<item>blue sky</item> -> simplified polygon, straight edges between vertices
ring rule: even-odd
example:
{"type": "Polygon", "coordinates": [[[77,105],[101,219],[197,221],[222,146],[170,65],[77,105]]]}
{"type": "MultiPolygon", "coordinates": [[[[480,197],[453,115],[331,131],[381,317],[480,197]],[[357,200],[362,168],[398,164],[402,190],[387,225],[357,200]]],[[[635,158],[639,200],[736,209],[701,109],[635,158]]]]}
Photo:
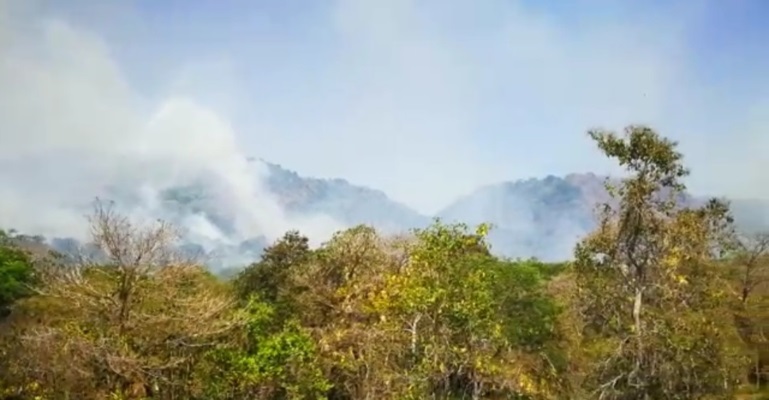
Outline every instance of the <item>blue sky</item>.
{"type": "MultiPolygon", "coordinates": [[[[261,157],[307,175],[344,178],[379,189],[423,212],[432,212],[480,185],[506,180],[573,172],[612,172],[612,165],[598,155],[584,133],[593,126],[619,129],[630,123],[648,123],[679,141],[694,172],[690,184],[695,191],[746,197],[769,197],[769,175],[761,172],[767,165],[769,105],[769,3],[761,0],[721,1],[653,1],[585,0],[562,2],[495,0],[365,0],[199,1],[189,0],[85,1],[5,0],[5,18],[17,21],[5,30],[10,42],[55,53],[58,46],[82,50],[83,73],[68,69],[66,78],[100,90],[119,88],[95,97],[93,106],[67,91],[74,110],[66,120],[100,114],[86,125],[99,133],[112,126],[142,125],[172,98],[184,98],[227,127],[221,134],[239,153],[261,157]],[[64,23],[71,36],[65,44],[35,32],[41,21],[64,23]],[[105,117],[108,104],[110,110],[125,109],[124,114],[105,117]]],[[[82,139],[83,132],[40,126],[25,140],[52,141],[51,136],[72,138],[70,143],[117,143],[110,139],[82,139]]],[[[56,121],[54,108],[14,112],[15,124],[4,132],[16,132],[25,122],[20,115],[36,115],[56,121]]],[[[22,56],[56,76],[64,76],[52,56],[22,56]]],[[[19,93],[48,93],[39,79],[26,89],[9,71],[4,78],[17,83],[19,93]]],[[[184,132],[163,139],[184,149],[184,132]]],[[[22,143],[20,137],[0,137],[4,141],[22,143]]],[[[154,138],[145,138],[141,146],[152,147],[154,138]]],[[[48,147],[61,152],[61,143],[48,147]]],[[[22,103],[0,93],[16,105],[22,103]]]]}

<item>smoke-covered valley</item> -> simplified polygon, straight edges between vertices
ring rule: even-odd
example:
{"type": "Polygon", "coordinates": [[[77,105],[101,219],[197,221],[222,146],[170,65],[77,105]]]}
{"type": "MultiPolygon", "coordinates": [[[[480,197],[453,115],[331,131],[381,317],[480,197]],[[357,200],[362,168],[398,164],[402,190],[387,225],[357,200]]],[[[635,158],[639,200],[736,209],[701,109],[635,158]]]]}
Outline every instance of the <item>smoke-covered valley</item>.
{"type": "MultiPolygon", "coordinates": [[[[137,85],[137,67],[156,63],[155,59],[130,60],[102,35],[41,6],[47,2],[6,0],[0,7],[0,228],[41,235],[62,251],[88,239],[86,216],[95,197],[114,201],[118,211],[135,221],[168,220],[184,231],[184,247],[217,268],[242,265],[255,259],[263,247],[289,230],[299,230],[317,244],[343,228],[362,223],[393,233],[427,225],[434,217],[473,224],[487,221],[495,225],[490,238],[494,251],[511,257],[568,258],[577,239],[593,227],[592,206],[605,198],[598,175],[566,173],[578,169],[606,173],[599,155],[589,153],[589,139],[579,137],[588,124],[601,120],[624,124],[630,116],[664,122],[665,98],[662,89],[671,85],[662,62],[671,48],[656,46],[652,32],[642,56],[614,57],[619,45],[598,39],[623,36],[609,27],[585,36],[585,42],[573,43],[555,27],[539,22],[524,30],[525,9],[509,10],[513,25],[479,33],[478,46],[463,47],[438,40],[420,24],[399,29],[419,15],[406,1],[385,20],[366,23],[374,13],[356,2],[340,2],[327,28],[335,39],[326,57],[342,69],[321,77],[306,93],[289,84],[295,76],[270,93],[270,72],[277,74],[274,64],[251,74],[264,81],[265,100],[248,106],[268,122],[252,126],[255,133],[239,129],[211,98],[239,86],[218,70],[199,79],[167,72],[168,81],[197,81],[191,85],[137,85]],[[494,124],[521,128],[520,145],[501,141],[506,132],[497,132],[497,138],[475,138],[488,129],[487,107],[497,96],[497,86],[522,96],[507,100],[527,103],[526,89],[543,97],[534,103],[546,105],[537,112],[506,113],[519,119],[494,124]],[[503,52],[506,36],[535,40],[551,53],[503,52]],[[565,62],[582,53],[598,54],[594,65],[577,62],[583,77],[573,83],[561,70],[573,70],[565,62]],[[527,130],[557,119],[560,123],[546,126],[555,139],[534,140],[527,130]],[[520,76],[504,77],[509,65],[520,65],[535,60],[520,76]],[[612,88],[638,81],[644,86],[618,94],[612,88]],[[342,179],[317,179],[312,176],[333,177],[332,169],[351,172],[342,179]],[[595,71],[617,57],[610,75],[595,71]],[[303,104],[303,96],[316,89],[319,97],[303,104]],[[282,160],[310,160],[300,168],[282,160]],[[325,165],[337,166],[315,174],[313,167],[325,165]],[[543,170],[564,172],[559,176],[544,177],[543,170]],[[273,110],[282,125],[264,116],[273,110]],[[528,175],[542,179],[502,181],[528,175]],[[345,55],[331,59],[336,45],[345,55]],[[543,62],[563,68],[541,69],[543,62]],[[426,67],[412,68],[415,59],[426,67]],[[317,130],[317,136],[297,134],[317,130]],[[478,65],[459,61],[479,59],[478,65]],[[500,64],[501,71],[485,69],[500,64]]],[[[763,117],[747,118],[740,135],[721,143],[723,135],[701,136],[672,134],[703,170],[700,181],[725,182],[741,225],[749,229],[768,226],[769,206],[763,199],[739,199],[766,195],[760,150],[765,141],[763,117]],[[703,149],[718,145],[720,152],[714,155],[703,149]]],[[[316,72],[296,61],[299,78],[316,72]]],[[[698,92],[675,89],[677,93],[699,99],[698,92]]],[[[477,11],[477,18],[497,14],[486,8],[477,11]]],[[[139,34],[132,29],[129,42],[139,43],[139,34]]],[[[742,126],[742,119],[735,117],[732,126],[742,126]]],[[[750,115],[765,115],[755,106],[750,115]]],[[[662,128],[688,125],[678,121],[662,128]]]]}
{"type": "MultiPolygon", "coordinates": [[[[301,176],[286,168],[260,160],[248,158],[245,169],[260,191],[255,197],[265,195],[265,199],[254,198],[254,205],[267,204],[268,208],[256,212],[241,208],[221,194],[230,192],[214,175],[202,174],[179,186],[170,185],[154,191],[146,182],[130,182],[121,186],[110,185],[104,192],[105,200],[113,201],[116,208],[132,218],[163,219],[182,229],[181,249],[217,270],[227,270],[241,267],[257,259],[263,249],[287,230],[300,230],[316,244],[329,238],[334,231],[359,224],[371,225],[384,232],[395,234],[427,226],[436,218],[446,222],[460,222],[473,225],[486,222],[494,225],[489,237],[493,251],[499,255],[517,258],[535,257],[547,261],[568,260],[577,241],[595,227],[594,208],[597,203],[609,200],[601,177],[590,173],[503,183],[483,187],[457,200],[436,215],[424,215],[391,199],[381,191],[352,184],[342,179],[320,179],[301,176]],[[283,225],[260,225],[254,214],[269,220],[270,212],[285,221],[283,225]]],[[[731,201],[738,227],[748,230],[769,229],[769,201],[736,199],[731,201]]],[[[44,240],[56,250],[66,253],[82,252],[83,240],[47,230],[41,224],[38,231],[22,231],[28,234],[53,233],[44,240]]],[[[85,217],[75,224],[77,214],[86,215],[89,210],[89,200],[85,195],[79,204],[68,209],[63,206],[57,210],[72,216],[75,226],[85,226],[85,217]]],[[[693,203],[705,198],[700,197],[686,200],[693,203]]]]}

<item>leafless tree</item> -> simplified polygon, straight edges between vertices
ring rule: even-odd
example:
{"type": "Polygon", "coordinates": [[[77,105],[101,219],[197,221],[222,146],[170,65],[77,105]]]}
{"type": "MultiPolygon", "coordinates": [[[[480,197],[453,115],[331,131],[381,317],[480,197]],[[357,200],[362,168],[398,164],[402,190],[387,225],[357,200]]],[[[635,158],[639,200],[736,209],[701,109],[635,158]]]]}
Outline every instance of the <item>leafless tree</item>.
{"type": "Polygon", "coordinates": [[[183,386],[180,374],[189,373],[191,364],[208,348],[241,323],[231,295],[203,268],[177,256],[174,246],[179,233],[169,224],[161,221],[146,226],[138,225],[116,212],[112,205],[97,202],[89,219],[92,243],[103,253],[95,259],[83,257],[77,265],[52,270],[44,276],[38,291],[37,303],[29,306],[40,307],[43,323],[27,323],[19,332],[22,345],[30,356],[30,372],[38,378],[42,374],[61,383],[65,371],[70,382],[89,381],[107,392],[144,396],[160,387],[169,390],[183,386]],[[62,356],[53,360],[50,354],[62,356]],[[60,362],[68,363],[64,369],[60,362]]]}

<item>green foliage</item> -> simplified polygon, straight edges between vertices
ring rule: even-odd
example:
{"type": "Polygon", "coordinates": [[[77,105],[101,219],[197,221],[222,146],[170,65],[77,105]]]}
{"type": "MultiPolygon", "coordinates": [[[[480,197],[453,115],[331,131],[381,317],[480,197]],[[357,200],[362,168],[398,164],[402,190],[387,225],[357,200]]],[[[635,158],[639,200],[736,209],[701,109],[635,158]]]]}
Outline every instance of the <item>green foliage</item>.
{"type": "Polygon", "coordinates": [[[553,396],[558,386],[558,381],[549,368],[542,371],[540,367],[546,358],[546,346],[555,340],[556,308],[543,292],[543,280],[537,264],[517,264],[501,261],[490,255],[484,238],[489,228],[483,225],[471,233],[465,225],[445,225],[438,223],[415,233],[416,239],[408,249],[408,261],[402,270],[387,274],[385,287],[372,301],[376,311],[381,313],[379,327],[394,336],[405,330],[407,334],[402,339],[404,360],[402,378],[405,386],[400,395],[415,398],[465,398],[481,396],[528,396],[533,398],[553,396]]]}
{"type": "Polygon", "coordinates": [[[436,223],[401,237],[383,236],[369,226],[357,226],[337,233],[327,242],[311,250],[307,238],[294,231],[286,233],[232,280],[222,280],[198,266],[175,263],[163,250],[173,236],[164,223],[147,232],[105,209],[98,209],[92,221],[95,238],[110,262],[48,269],[36,277],[28,254],[15,247],[7,234],[0,232],[0,311],[13,306],[14,312],[0,324],[0,399],[124,399],[128,400],[353,399],[732,399],[740,386],[751,385],[751,392],[760,393],[769,371],[769,302],[769,235],[747,241],[734,235],[728,205],[716,199],[698,208],[681,207],[682,179],[688,173],[674,143],[643,126],[630,126],[623,137],[611,132],[590,132],[598,147],[628,171],[628,177],[609,189],[614,199],[600,208],[598,228],[577,245],[573,263],[548,264],[533,260],[504,260],[491,255],[486,239],[490,226],[436,223]]]}
{"type": "Polygon", "coordinates": [[[276,399],[295,398],[322,399],[330,387],[318,364],[316,344],[305,330],[295,322],[290,322],[277,329],[273,326],[276,322],[274,309],[266,303],[251,299],[245,307],[247,318],[243,333],[242,339],[234,345],[222,346],[209,352],[207,357],[210,364],[203,370],[206,382],[205,399],[276,399]]]}
{"type": "Polygon", "coordinates": [[[30,286],[33,282],[34,276],[34,269],[29,255],[24,251],[18,248],[12,244],[10,235],[0,229],[0,318],[7,316],[11,308],[16,301],[31,294],[30,286]]]}
{"type": "Polygon", "coordinates": [[[675,151],[676,143],[660,137],[648,127],[630,126],[623,139],[612,133],[591,133],[599,148],[631,173],[619,186],[609,188],[618,201],[616,206],[604,205],[599,229],[579,244],[576,249],[575,276],[578,291],[576,305],[585,318],[581,341],[587,357],[592,363],[583,385],[594,396],[606,399],[652,398],[670,399],[730,398],[736,390],[743,359],[732,345],[737,335],[724,302],[724,283],[714,269],[713,258],[727,248],[732,230],[727,206],[715,200],[698,209],[679,208],[677,201],[685,187],[679,180],[689,172],[681,165],[682,155],[675,151]]]}
{"type": "Polygon", "coordinates": [[[272,304],[276,307],[276,312],[283,318],[288,318],[295,310],[293,302],[294,288],[290,281],[292,269],[305,263],[313,254],[309,247],[308,239],[295,231],[289,231],[281,239],[265,250],[260,261],[250,265],[240,272],[234,282],[234,286],[240,299],[246,299],[252,296],[256,296],[263,300],[272,304]]]}
{"type": "Polygon", "coordinates": [[[556,337],[556,319],[560,311],[551,297],[544,290],[545,278],[551,274],[553,267],[535,261],[528,261],[519,263],[499,262],[494,266],[492,295],[500,306],[500,317],[510,320],[510,324],[504,327],[507,335],[514,344],[523,348],[537,349],[541,348],[556,337]],[[512,320],[511,316],[518,316],[512,320]]]}

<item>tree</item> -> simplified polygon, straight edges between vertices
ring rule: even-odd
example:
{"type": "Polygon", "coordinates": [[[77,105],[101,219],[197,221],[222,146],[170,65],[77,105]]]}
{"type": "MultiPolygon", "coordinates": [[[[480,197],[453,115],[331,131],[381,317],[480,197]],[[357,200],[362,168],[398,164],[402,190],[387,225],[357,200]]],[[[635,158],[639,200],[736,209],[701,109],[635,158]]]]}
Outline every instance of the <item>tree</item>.
{"type": "Polygon", "coordinates": [[[298,315],[300,322],[313,336],[318,346],[326,376],[333,386],[327,395],[333,399],[391,398],[386,382],[390,375],[388,354],[395,350],[394,341],[374,325],[378,316],[370,311],[370,298],[383,288],[385,274],[398,268],[402,261],[402,255],[396,244],[379,236],[375,229],[361,225],[337,233],[300,267],[296,267],[292,280],[300,307],[298,315]]]}
{"type": "Polygon", "coordinates": [[[290,231],[265,250],[260,260],[247,266],[232,283],[245,316],[245,324],[234,332],[233,339],[227,344],[219,346],[207,354],[208,362],[203,372],[207,399],[259,399],[320,398],[330,387],[318,361],[318,348],[311,333],[299,323],[305,311],[299,301],[300,290],[295,279],[300,270],[308,265],[315,253],[309,248],[308,239],[296,231],[290,231]]]}
{"type": "Polygon", "coordinates": [[[749,235],[744,235],[738,238],[736,255],[732,261],[736,293],[739,300],[735,313],[737,325],[753,359],[753,364],[750,374],[750,379],[759,387],[767,383],[767,366],[769,366],[769,312],[769,233],[756,233],[749,235]]]}
{"type": "Polygon", "coordinates": [[[769,283],[769,233],[761,233],[742,236],[738,238],[738,250],[735,262],[740,266],[739,281],[739,296],[741,304],[747,304],[756,290],[769,283]]]}
{"type": "Polygon", "coordinates": [[[277,316],[273,307],[267,303],[253,299],[243,308],[246,312],[246,323],[233,333],[230,340],[221,344],[207,353],[205,362],[200,370],[199,380],[203,386],[203,398],[211,400],[233,400],[258,399],[275,400],[299,398],[322,399],[330,387],[321,367],[316,343],[309,332],[294,321],[286,321],[277,316]]]}
{"type": "Polygon", "coordinates": [[[296,231],[289,231],[279,240],[269,247],[265,249],[259,262],[250,265],[240,272],[234,282],[235,287],[239,297],[246,300],[254,296],[261,300],[272,304],[276,307],[277,317],[287,318],[294,310],[293,300],[295,288],[291,286],[291,277],[294,272],[293,269],[305,264],[312,255],[312,251],[309,247],[309,241],[307,237],[303,236],[296,231]]]}
{"type": "Polygon", "coordinates": [[[594,396],[604,399],[692,399],[710,396],[728,396],[735,388],[735,355],[731,354],[724,337],[734,337],[733,327],[720,323],[727,314],[717,299],[725,297],[724,286],[715,272],[712,261],[723,250],[731,229],[728,207],[716,199],[696,210],[679,204],[686,186],[680,181],[688,174],[674,142],[661,137],[647,126],[629,126],[623,138],[612,132],[592,131],[588,134],[607,156],[616,160],[630,174],[617,187],[607,183],[607,188],[616,200],[616,205],[606,204],[602,206],[598,229],[576,247],[574,268],[578,294],[577,303],[584,322],[583,337],[586,350],[595,362],[585,384],[594,396]]]}
{"type": "Polygon", "coordinates": [[[16,301],[31,294],[31,287],[34,277],[34,270],[32,261],[27,253],[13,244],[12,237],[0,229],[0,320],[9,314],[12,307],[16,301]]]}
{"type": "Polygon", "coordinates": [[[373,296],[371,308],[377,316],[373,328],[391,343],[387,357],[392,362],[387,366],[391,398],[556,398],[560,394],[559,377],[548,357],[548,346],[554,339],[555,307],[545,296],[539,271],[530,265],[502,262],[490,255],[485,239],[489,227],[482,225],[471,231],[464,225],[445,225],[437,223],[425,229],[416,231],[414,240],[407,245],[406,257],[401,267],[385,274],[384,287],[373,296]]]}
{"type": "Polygon", "coordinates": [[[9,379],[18,392],[36,395],[34,387],[46,394],[57,397],[104,398],[112,394],[129,398],[189,396],[196,388],[188,380],[204,352],[241,323],[228,290],[204,269],[174,257],[173,244],[176,237],[173,228],[162,221],[150,226],[136,225],[114,211],[111,206],[98,202],[90,219],[92,239],[105,257],[97,263],[84,261],[79,265],[48,270],[41,278],[42,282],[36,289],[37,295],[19,304],[24,313],[12,323],[13,341],[17,352],[13,364],[5,369],[3,379],[9,379]]]}

